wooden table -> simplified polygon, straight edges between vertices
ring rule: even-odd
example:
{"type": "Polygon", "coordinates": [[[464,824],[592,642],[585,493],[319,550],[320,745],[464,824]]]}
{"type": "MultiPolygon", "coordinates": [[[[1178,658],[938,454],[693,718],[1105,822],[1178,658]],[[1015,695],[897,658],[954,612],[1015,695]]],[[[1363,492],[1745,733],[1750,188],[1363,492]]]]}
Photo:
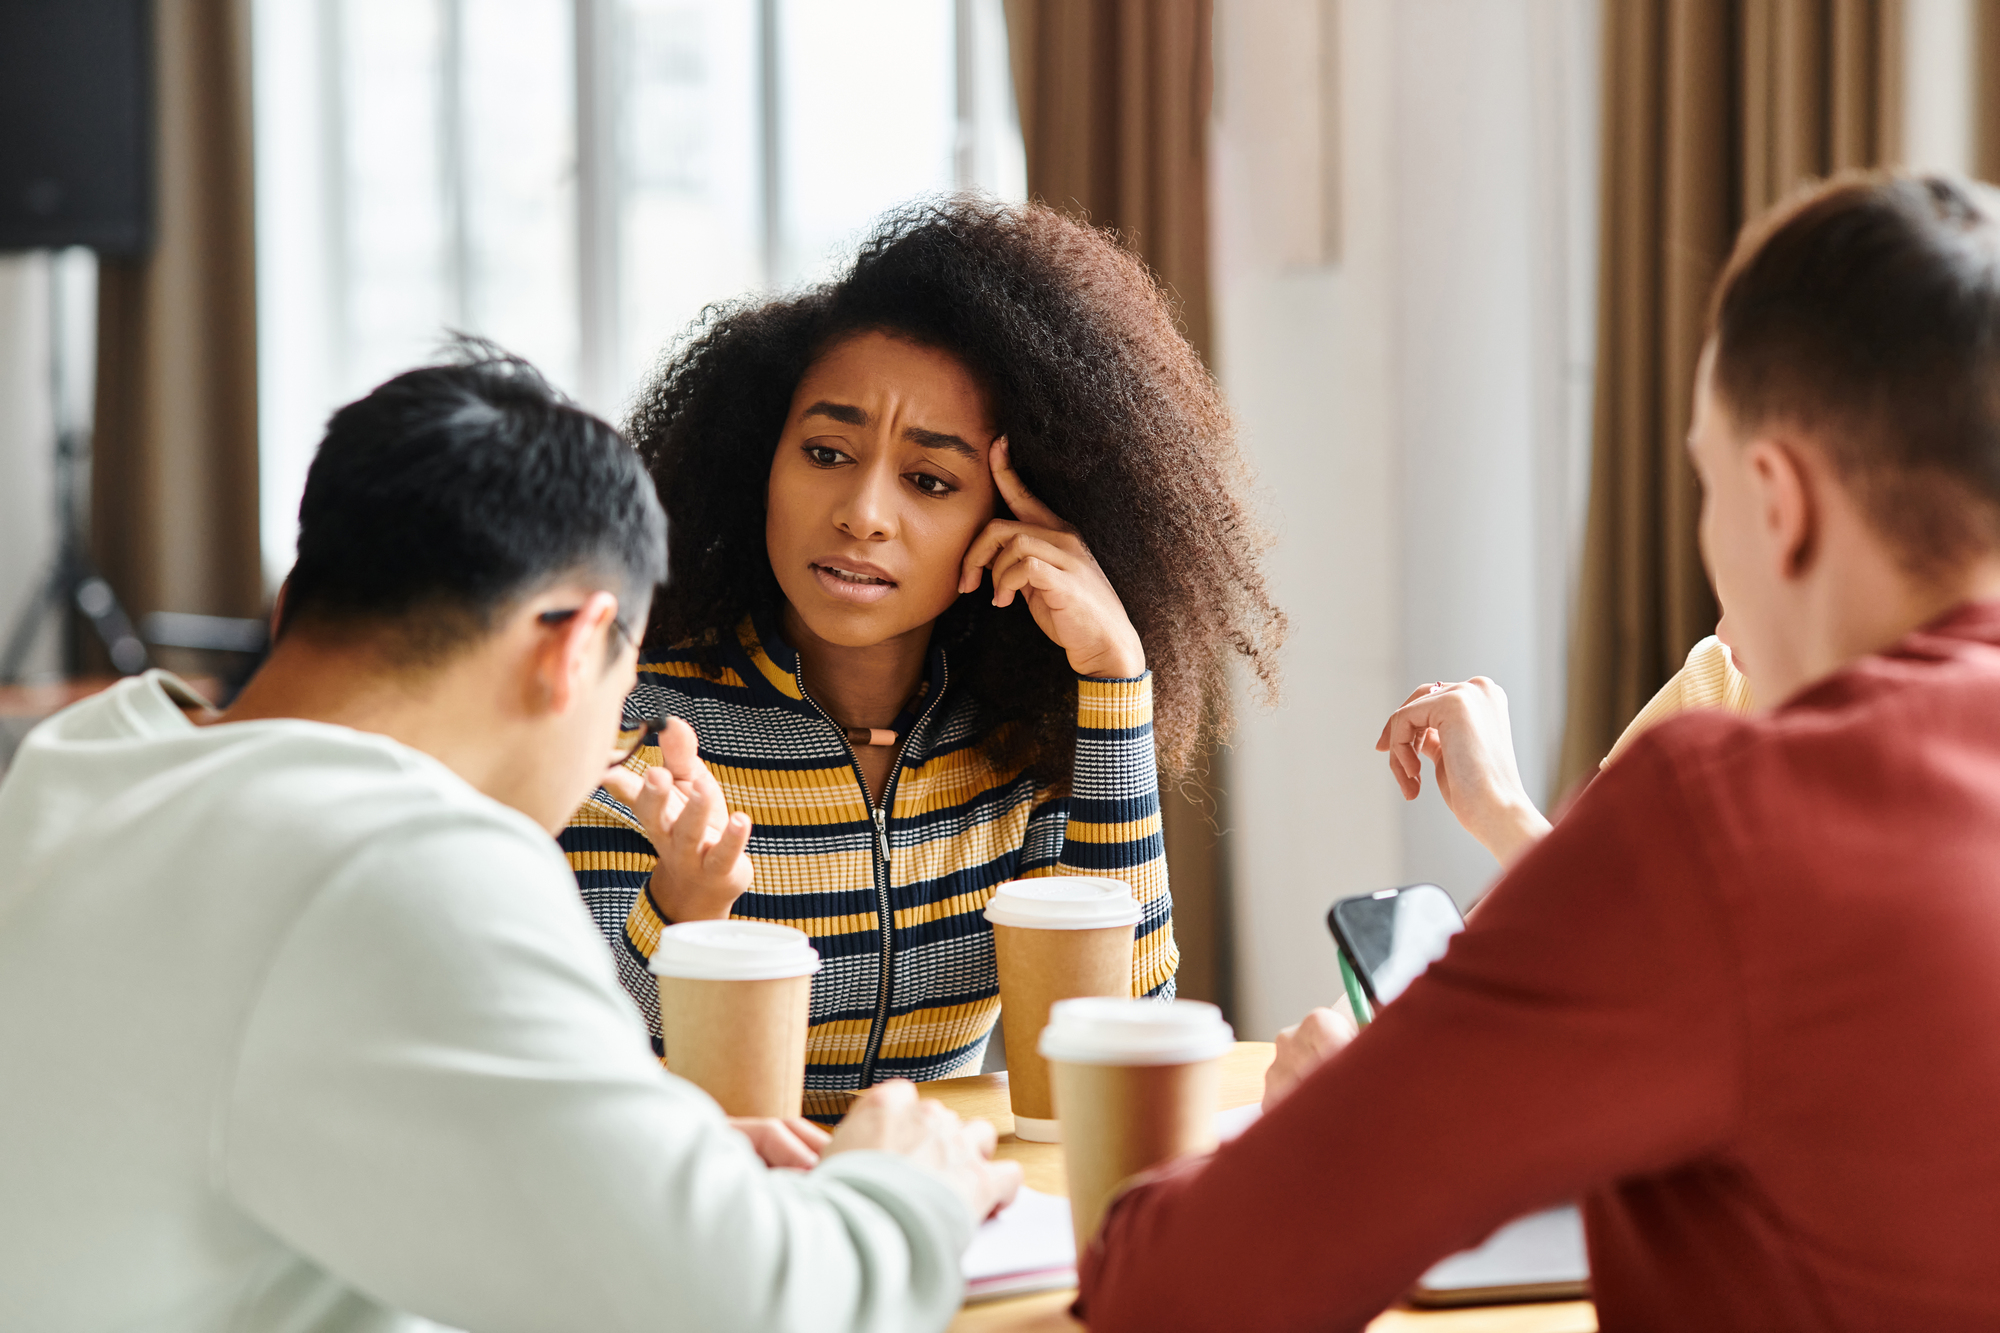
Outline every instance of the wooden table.
{"type": "MultiPolygon", "coordinates": [[[[92,676],[26,685],[0,685],[0,717],[40,720],[76,702],[96,694],[121,680],[118,676],[92,676]]],[[[221,682],[207,676],[182,676],[184,683],[205,698],[214,698],[221,682]]]]}
{"type": "MultiPolygon", "coordinates": [[[[98,676],[64,680],[41,684],[0,686],[0,772],[4,772],[18,747],[32,729],[49,716],[116,683],[121,678],[114,676],[98,676]]],[[[220,682],[208,677],[183,677],[184,681],[205,699],[219,698],[220,682]]]]}
{"type": "MultiPolygon", "coordinates": [[[[1597,1325],[1593,1306],[1587,1300],[1434,1311],[1394,1308],[1370,1323],[1370,1333],[1595,1333],[1597,1325]]],[[[964,1117],[991,1120],[1001,1136],[995,1156],[1021,1162],[1027,1185],[1049,1194],[1067,1195],[1067,1187],[1060,1146],[1026,1142],[1015,1137],[1005,1074],[990,1074],[918,1085],[921,1094],[943,1102],[964,1117]]],[[[1012,1298],[966,1307],[950,1326],[950,1333],[1082,1333],[1084,1326],[1066,1313],[1075,1296],[1074,1289],[1012,1298]]],[[[1241,1042],[1224,1061],[1220,1110],[1260,1101],[1264,1072],[1275,1056],[1272,1044],[1241,1042]]]]}
{"type": "Polygon", "coordinates": [[[32,685],[0,685],[0,772],[4,771],[22,740],[39,722],[68,705],[99,691],[115,681],[116,677],[100,677],[32,685]]]}
{"type": "Polygon", "coordinates": [[[41,718],[100,691],[116,681],[117,677],[104,676],[75,679],[28,685],[0,685],[0,716],[41,718]]]}

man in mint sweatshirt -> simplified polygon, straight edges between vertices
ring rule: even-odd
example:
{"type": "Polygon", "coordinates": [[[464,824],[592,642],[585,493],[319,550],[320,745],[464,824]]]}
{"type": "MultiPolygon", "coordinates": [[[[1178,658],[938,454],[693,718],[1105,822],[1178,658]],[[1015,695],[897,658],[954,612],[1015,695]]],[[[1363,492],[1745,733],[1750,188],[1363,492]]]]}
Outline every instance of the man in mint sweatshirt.
{"type": "MultiPolygon", "coordinates": [[[[474,347],[459,363],[405,373],[333,416],[302,499],[299,549],[271,659],[232,706],[218,715],[171,675],[153,671],[61,713],[28,737],[0,789],[0,1327],[38,1330],[623,1329],[940,1329],[960,1303],[959,1255],[978,1220],[1014,1190],[1018,1169],[991,1163],[991,1126],[965,1126],[900,1083],[866,1096],[811,1171],[774,1171],[705,1094],[661,1069],[551,835],[603,776],[664,552],[662,513],[639,461],[614,430],[557,396],[523,364],[474,347]]],[[[766,1124],[769,1152],[815,1155],[766,1124]]]]}

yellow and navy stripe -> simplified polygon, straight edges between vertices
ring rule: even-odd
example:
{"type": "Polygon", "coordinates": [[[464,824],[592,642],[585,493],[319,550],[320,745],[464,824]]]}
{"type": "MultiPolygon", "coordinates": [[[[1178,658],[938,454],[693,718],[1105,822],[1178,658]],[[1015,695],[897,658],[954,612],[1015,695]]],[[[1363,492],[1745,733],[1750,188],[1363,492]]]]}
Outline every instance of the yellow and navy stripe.
{"type": "MultiPolygon", "coordinates": [[[[632,716],[675,715],[689,721],[730,808],[751,815],[754,884],[736,903],[735,916],[790,924],[810,934],[823,962],[813,988],[807,1076],[807,1113],[837,1116],[855,1090],[889,1078],[938,1079],[976,1071],[1000,1008],[991,930],[982,913],[996,886],[1010,879],[1058,874],[1108,875],[1130,882],[1142,907],[1134,964],[1134,994],[1171,997],[1177,961],[1160,819],[1152,729],[1150,676],[1120,681],[1078,679],[1075,771],[1067,794],[1037,790],[1030,777],[996,768],[983,746],[978,702],[952,686],[944,651],[932,648],[923,692],[895,726],[905,737],[880,836],[845,737],[804,693],[791,650],[747,619],[727,647],[720,677],[711,680],[689,660],[673,658],[643,665],[627,709],[632,716]]],[[[577,813],[560,838],[594,918],[617,954],[620,976],[659,1041],[658,995],[645,966],[663,925],[644,889],[654,864],[654,850],[627,809],[601,789],[577,813]]],[[[650,746],[634,766],[658,762],[650,746]]]]}

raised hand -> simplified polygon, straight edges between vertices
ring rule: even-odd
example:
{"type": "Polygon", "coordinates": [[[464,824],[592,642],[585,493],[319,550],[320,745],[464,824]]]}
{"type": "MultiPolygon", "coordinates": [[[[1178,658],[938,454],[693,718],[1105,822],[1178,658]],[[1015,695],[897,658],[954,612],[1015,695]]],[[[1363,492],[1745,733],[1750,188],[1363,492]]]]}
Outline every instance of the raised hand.
{"type": "Polygon", "coordinates": [[[728,812],[721,789],[698,756],[697,735],[686,721],[674,717],[659,735],[660,764],[640,774],[622,767],[611,769],[602,785],[632,810],[655,849],[658,859],[648,888],[656,908],[669,922],[727,918],[736,899],[751,885],[755,870],[745,851],[752,827],[748,814],[728,812]]]}
{"type": "Polygon", "coordinates": [[[961,595],[978,589],[984,569],[991,568],[995,606],[1004,607],[1023,596],[1039,628],[1066,651],[1072,669],[1082,677],[1135,678],[1146,671],[1144,647],[1118,596],[1080,536],[1028,490],[1012,467],[1009,444],[1003,436],[989,449],[988,460],[997,489],[1016,518],[993,519],[973,541],[964,558],[959,587],[961,595]]]}
{"type": "Polygon", "coordinates": [[[1415,799],[1422,787],[1422,757],[1432,759],[1440,795],[1459,823],[1505,866],[1551,828],[1525,791],[1517,768],[1505,692],[1489,678],[1476,677],[1464,682],[1420,686],[1388,719],[1375,748],[1388,754],[1391,770],[1407,801],[1415,799]]]}

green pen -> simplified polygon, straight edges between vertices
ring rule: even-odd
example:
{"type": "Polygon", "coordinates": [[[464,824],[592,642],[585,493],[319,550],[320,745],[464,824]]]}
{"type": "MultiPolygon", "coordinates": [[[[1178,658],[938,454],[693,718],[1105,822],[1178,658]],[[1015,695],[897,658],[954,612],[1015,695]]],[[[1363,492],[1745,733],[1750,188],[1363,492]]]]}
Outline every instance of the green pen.
{"type": "Polygon", "coordinates": [[[1337,955],[1344,988],[1358,1026],[1365,1026],[1372,1020],[1372,1013],[1368,1001],[1356,975],[1350,966],[1346,954],[1342,952],[1337,955]]]}

